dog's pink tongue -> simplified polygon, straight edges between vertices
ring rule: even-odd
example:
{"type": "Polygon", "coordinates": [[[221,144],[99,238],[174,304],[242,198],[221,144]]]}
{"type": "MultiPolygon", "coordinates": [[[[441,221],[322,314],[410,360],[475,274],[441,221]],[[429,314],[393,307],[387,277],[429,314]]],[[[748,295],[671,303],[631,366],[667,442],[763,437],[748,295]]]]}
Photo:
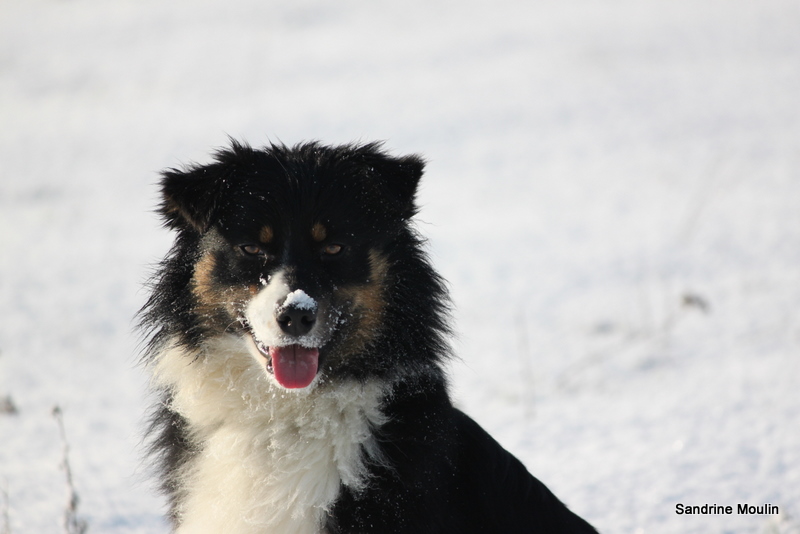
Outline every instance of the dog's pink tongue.
{"type": "Polygon", "coordinates": [[[318,348],[306,348],[296,344],[282,347],[269,347],[275,377],[280,384],[287,388],[303,388],[308,386],[313,380],[316,375],[318,367],[319,352],[318,348]]]}

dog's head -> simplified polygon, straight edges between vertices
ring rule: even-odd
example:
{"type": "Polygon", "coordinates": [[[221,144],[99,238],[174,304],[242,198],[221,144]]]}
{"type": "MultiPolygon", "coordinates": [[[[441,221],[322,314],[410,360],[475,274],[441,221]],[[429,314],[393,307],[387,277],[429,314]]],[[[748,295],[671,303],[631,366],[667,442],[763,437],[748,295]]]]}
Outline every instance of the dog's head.
{"type": "Polygon", "coordinates": [[[192,328],[204,337],[234,332],[246,339],[251,352],[278,383],[287,388],[306,388],[320,376],[341,371],[358,364],[352,360],[366,351],[383,333],[389,287],[403,283],[392,272],[392,251],[410,235],[408,221],[415,212],[414,196],[423,168],[422,160],[416,156],[391,157],[376,144],[327,147],[312,143],[295,147],[273,146],[258,150],[234,142],[231,148],[218,152],[213,163],[163,172],[161,212],[168,226],[178,231],[186,250],[172,262],[184,261],[189,295],[184,314],[191,317],[192,328]]]}

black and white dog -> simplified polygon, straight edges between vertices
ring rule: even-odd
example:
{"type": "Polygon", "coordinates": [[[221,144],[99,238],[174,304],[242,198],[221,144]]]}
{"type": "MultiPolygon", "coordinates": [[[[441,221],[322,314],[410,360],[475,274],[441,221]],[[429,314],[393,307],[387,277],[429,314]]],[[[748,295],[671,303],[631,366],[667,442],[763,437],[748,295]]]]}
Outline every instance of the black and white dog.
{"type": "Polygon", "coordinates": [[[141,312],[141,323],[148,335],[147,363],[161,397],[150,429],[153,454],[157,459],[175,533],[590,533],[596,530],[569,510],[514,457],[450,402],[442,365],[447,356],[448,302],[442,279],[433,270],[410,223],[424,162],[416,156],[392,157],[377,144],[327,147],[316,143],[256,149],[232,141],[232,147],[218,151],[212,163],[163,172],[161,216],[178,237],[153,280],[151,297],[141,312]]]}

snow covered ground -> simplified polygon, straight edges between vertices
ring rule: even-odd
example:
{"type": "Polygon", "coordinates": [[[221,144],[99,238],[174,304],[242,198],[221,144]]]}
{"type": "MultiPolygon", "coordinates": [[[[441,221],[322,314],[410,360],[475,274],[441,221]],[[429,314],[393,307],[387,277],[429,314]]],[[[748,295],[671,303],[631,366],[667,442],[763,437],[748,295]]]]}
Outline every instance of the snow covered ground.
{"type": "Polygon", "coordinates": [[[18,413],[0,413],[0,495],[0,533],[7,517],[12,534],[58,532],[67,497],[58,427],[50,411],[62,407],[80,513],[93,533],[166,533],[162,507],[140,461],[140,429],[147,403],[146,378],[135,365],[138,346],[131,319],[146,297],[140,286],[171,241],[152,213],[158,169],[203,159],[229,135],[255,144],[316,138],[328,142],[383,139],[398,153],[422,152],[430,161],[421,196],[420,230],[429,236],[433,260],[450,282],[457,309],[457,360],[451,367],[456,400],[568,503],[605,533],[799,533],[800,525],[800,11],[798,0],[468,0],[344,1],[184,0],[3,0],[0,11],[0,403],[8,395],[18,413]],[[777,505],[782,515],[676,515],[675,504],[777,505]]]}

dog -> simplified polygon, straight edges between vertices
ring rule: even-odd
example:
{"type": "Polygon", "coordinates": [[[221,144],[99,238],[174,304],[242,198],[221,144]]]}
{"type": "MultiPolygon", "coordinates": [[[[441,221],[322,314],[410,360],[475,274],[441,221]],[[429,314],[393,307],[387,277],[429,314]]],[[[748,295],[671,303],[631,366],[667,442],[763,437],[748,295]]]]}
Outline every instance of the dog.
{"type": "Polygon", "coordinates": [[[327,146],[313,141],[291,147],[275,144],[257,149],[231,139],[231,145],[216,152],[211,163],[166,170],[161,175],[162,202],[158,209],[166,227],[176,233],[175,243],[152,277],[150,297],[139,314],[146,341],[144,359],[159,399],[149,426],[149,450],[167,498],[172,529],[178,533],[381,533],[596,533],[593,527],[572,512],[468,416],[452,405],[443,366],[449,355],[449,303],[444,282],[430,265],[422,238],[412,226],[416,192],[425,165],[422,157],[390,155],[380,143],[327,146]]]}

